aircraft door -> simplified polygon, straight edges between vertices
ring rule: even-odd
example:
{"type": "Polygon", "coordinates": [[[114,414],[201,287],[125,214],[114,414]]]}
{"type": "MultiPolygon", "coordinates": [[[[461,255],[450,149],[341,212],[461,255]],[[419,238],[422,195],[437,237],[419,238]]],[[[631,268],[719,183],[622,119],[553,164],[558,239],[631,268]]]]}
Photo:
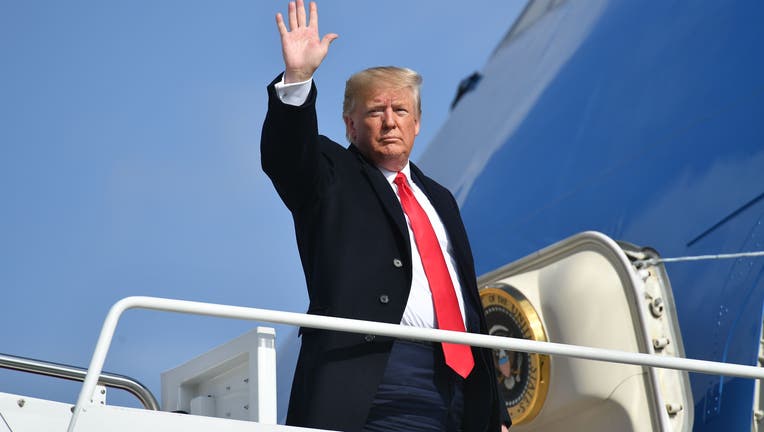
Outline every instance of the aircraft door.
{"type": "MultiPolygon", "coordinates": [[[[668,278],[662,266],[636,267],[632,261],[655,257],[654,251],[617,243],[601,233],[585,232],[569,238],[483,276],[478,279],[490,334],[636,352],[685,357],[668,278]]],[[[504,395],[516,431],[688,431],[692,430],[693,408],[689,380],[686,372],[537,354],[500,351],[494,352],[498,384],[504,395]]]]}

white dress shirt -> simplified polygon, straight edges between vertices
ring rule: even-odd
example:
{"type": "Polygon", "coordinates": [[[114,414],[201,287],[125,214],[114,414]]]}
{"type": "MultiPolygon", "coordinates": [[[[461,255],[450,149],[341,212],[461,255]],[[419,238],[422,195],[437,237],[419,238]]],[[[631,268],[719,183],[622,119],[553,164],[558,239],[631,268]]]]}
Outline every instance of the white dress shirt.
{"type": "MultiPolygon", "coordinates": [[[[406,219],[411,248],[412,266],[412,283],[408,300],[400,324],[416,327],[429,328],[437,328],[431,291],[421,260],[408,216],[404,214],[406,219]]],[[[406,176],[415,197],[427,215],[438,239],[456,294],[463,320],[466,328],[466,318],[461,286],[456,269],[456,263],[453,253],[453,249],[442,221],[427,197],[411,178],[410,166],[408,161],[402,171],[406,176]]],[[[306,81],[295,83],[285,84],[283,79],[275,84],[276,93],[283,103],[296,106],[302,105],[310,93],[312,78],[306,81]]],[[[400,201],[394,181],[397,173],[377,167],[385,177],[400,201]]]]}

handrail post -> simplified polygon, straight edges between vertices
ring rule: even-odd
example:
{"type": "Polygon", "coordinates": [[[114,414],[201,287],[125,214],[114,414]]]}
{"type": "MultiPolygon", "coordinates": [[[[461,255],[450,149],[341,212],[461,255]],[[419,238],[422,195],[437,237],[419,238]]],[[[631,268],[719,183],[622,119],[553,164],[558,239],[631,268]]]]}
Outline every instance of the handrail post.
{"type": "Polygon", "coordinates": [[[102,371],[106,356],[115,332],[119,319],[124,311],[135,306],[137,297],[127,297],[114,304],[107,315],[103,326],[92,358],[68,427],[67,432],[74,432],[78,418],[81,413],[91,401],[97,384],[98,378],[102,371]]]}
{"type": "Polygon", "coordinates": [[[257,376],[257,400],[256,402],[258,423],[267,424],[277,424],[277,389],[276,368],[275,329],[268,327],[257,327],[257,339],[258,343],[257,352],[257,369],[253,374],[250,370],[250,376],[257,376]]]}

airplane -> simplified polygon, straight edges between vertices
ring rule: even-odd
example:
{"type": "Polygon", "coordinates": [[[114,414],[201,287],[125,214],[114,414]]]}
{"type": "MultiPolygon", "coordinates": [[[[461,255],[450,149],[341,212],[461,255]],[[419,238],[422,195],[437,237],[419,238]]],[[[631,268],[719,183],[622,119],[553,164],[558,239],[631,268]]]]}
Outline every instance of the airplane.
{"type": "MultiPolygon", "coordinates": [[[[472,245],[481,291],[493,334],[591,346],[758,366],[762,353],[762,310],[764,306],[764,259],[754,253],[764,250],[764,132],[759,120],[764,109],[764,62],[755,53],[764,36],[757,24],[764,6],[754,2],[705,3],[533,0],[526,7],[481,71],[462,82],[450,117],[417,163],[456,195],[472,245]],[[698,257],[675,262],[660,262],[673,257],[698,257]],[[741,254],[729,259],[719,254],[741,254]]],[[[698,373],[682,373],[497,349],[496,361],[510,411],[516,420],[512,430],[554,430],[564,423],[568,430],[757,430],[764,415],[759,380],[698,373]]],[[[296,334],[288,335],[278,349],[279,365],[296,357],[296,334]]],[[[278,386],[288,388],[292,376],[288,366],[279,369],[278,386]]]]}
{"type": "MultiPolygon", "coordinates": [[[[619,240],[652,248],[665,258],[752,252],[764,250],[764,64],[756,49],[764,40],[764,34],[756,24],[764,9],[759,2],[628,2],[592,0],[588,1],[536,1],[529,3],[481,72],[464,81],[450,117],[420,159],[422,168],[455,193],[471,240],[478,274],[489,272],[579,232],[593,230],[619,240]]],[[[685,355],[692,358],[761,366],[762,359],[762,308],[764,304],[764,260],[759,256],[663,263],[670,279],[685,355]]],[[[690,373],[693,415],[692,431],[757,430],[763,415],[758,381],[690,373]]],[[[598,303],[598,298],[585,296],[581,303],[598,303]]],[[[610,305],[599,304],[590,311],[600,311],[610,305]]]]}

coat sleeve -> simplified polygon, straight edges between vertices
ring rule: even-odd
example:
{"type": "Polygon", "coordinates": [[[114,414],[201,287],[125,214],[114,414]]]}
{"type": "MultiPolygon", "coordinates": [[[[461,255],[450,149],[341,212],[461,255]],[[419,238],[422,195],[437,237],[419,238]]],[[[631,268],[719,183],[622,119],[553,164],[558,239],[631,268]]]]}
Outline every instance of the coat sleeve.
{"type": "Polygon", "coordinates": [[[312,198],[319,183],[319,168],[318,164],[320,156],[319,143],[315,105],[317,90],[314,83],[306,102],[300,106],[294,106],[282,103],[275,90],[275,83],[281,80],[280,74],[268,87],[268,109],[262,130],[261,141],[261,163],[264,171],[272,181],[279,195],[289,209],[293,212],[297,210],[312,198]]]}

